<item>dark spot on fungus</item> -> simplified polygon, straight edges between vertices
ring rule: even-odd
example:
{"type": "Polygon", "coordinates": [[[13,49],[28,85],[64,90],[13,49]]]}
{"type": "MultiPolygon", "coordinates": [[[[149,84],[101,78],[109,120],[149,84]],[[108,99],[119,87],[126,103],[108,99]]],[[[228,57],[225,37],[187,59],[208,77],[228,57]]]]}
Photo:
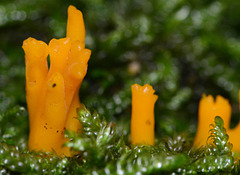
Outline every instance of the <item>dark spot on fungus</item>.
{"type": "Polygon", "coordinates": [[[48,127],[44,126],[45,129],[48,129],[46,128],[48,127]]]}
{"type": "Polygon", "coordinates": [[[47,125],[47,123],[44,124],[47,125]]]}
{"type": "Polygon", "coordinates": [[[55,82],[52,86],[53,88],[56,87],[56,83],[55,82]]]}
{"type": "Polygon", "coordinates": [[[66,129],[65,127],[64,127],[61,133],[63,135],[66,129]]]}
{"type": "Polygon", "coordinates": [[[57,134],[59,131],[60,130],[57,130],[57,134]]]}
{"type": "Polygon", "coordinates": [[[151,125],[151,123],[148,119],[146,122],[146,125],[151,125]]]}

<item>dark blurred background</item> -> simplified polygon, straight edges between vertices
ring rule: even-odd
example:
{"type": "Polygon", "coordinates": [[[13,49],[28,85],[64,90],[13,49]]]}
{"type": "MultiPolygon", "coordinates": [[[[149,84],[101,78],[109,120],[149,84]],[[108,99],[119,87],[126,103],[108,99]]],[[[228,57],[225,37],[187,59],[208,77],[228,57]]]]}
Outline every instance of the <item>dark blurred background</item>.
{"type": "Polygon", "coordinates": [[[155,107],[156,130],[159,135],[170,135],[181,132],[186,131],[193,135],[196,131],[198,103],[203,93],[215,95],[220,94],[229,100],[233,108],[232,126],[236,125],[239,117],[238,104],[238,92],[240,84],[240,1],[229,0],[225,1],[211,0],[207,1],[197,0],[192,1],[182,0],[153,0],[149,1],[141,0],[44,0],[0,0],[0,110],[0,114],[17,105],[26,107],[25,92],[24,53],[21,47],[23,41],[30,36],[48,43],[53,38],[63,38],[66,32],[67,10],[70,3],[83,12],[86,30],[86,47],[93,51],[89,63],[88,72],[80,90],[81,101],[89,108],[94,109],[99,113],[104,115],[109,121],[113,120],[119,128],[124,128],[128,133],[131,113],[131,84],[138,83],[142,85],[147,83],[153,86],[159,97],[155,107]]]}

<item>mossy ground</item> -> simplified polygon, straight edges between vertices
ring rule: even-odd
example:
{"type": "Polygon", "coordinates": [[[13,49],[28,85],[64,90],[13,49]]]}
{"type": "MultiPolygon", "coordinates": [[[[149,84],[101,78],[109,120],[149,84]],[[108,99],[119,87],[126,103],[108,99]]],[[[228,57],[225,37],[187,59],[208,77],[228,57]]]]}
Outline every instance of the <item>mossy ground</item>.
{"type": "MultiPolygon", "coordinates": [[[[197,125],[197,113],[198,103],[203,93],[216,95],[220,94],[229,99],[233,107],[232,118],[232,126],[238,122],[239,111],[238,106],[238,92],[240,85],[240,33],[239,12],[240,2],[231,0],[227,1],[210,0],[212,1],[160,0],[145,1],[141,0],[122,1],[94,0],[83,1],[45,0],[21,0],[0,1],[0,122],[1,158],[0,165],[2,174],[25,173],[33,174],[45,172],[55,174],[89,172],[103,173],[114,172],[120,174],[128,169],[129,174],[138,171],[147,174],[162,172],[169,173],[194,173],[198,172],[227,173],[238,173],[238,165],[230,154],[220,154],[219,150],[213,155],[209,155],[204,148],[193,151],[191,147],[197,125]],[[60,38],[65,36],[67,13],[67,8],[70,4],[74,5],[83,12],[86,29],[86,47],[92,50],[87,76],[84,80],[80,91],[81,101],[88,108],[96,110],[100,116],[105,116],[107,123],[112,122],[116,124],[115,130],[110,124],[100,130],[98,134],[107,132],[108,139],[102,140],[96,136],[83,137],[89,144],[76,149],[82,148],[83,155],[72,158],[59,158],[53,155],[31,154],[26,149],[28,133],[28,118],[26,109],[24,68],[24,54],[21,48],[22,42],[30,36],[48,43],[53,38],[60,38]],[[131,147],[129,143],[131,104],[131,85],[135,83],[143,84],[147,83],[153,86],[159,98],[155,107],[157,147],[131,147]],[[110,151],[105,155],[97,151],[93,153],[93,148],[105,150],[110,145],[110,151]],[[98,145],[95,139],[100,139],[103,144],[98,145]],[[96,161],[101,162],[95,166],[90,161],[96,161]],[[165,164],[161,164],[162,159],[167,160],[165,164]],[[83,159],[85,149],[87,158],[83,159]],[[142,153],[135,157],[138,150],[142,153]],[[98,156],[94,160],[90,155],[98,156]],[[29,164],[30,160],[35,163],[29,164]],[[217,164],[213,164],[216,160],[217,164]],[[220,166],[224,164],[228,166],[220,166]]],[[[69,133],[71,137],[78,140],[79,136],[69,133]]],[[[75,142],[70,142],[74,148],[75,142]]]]}

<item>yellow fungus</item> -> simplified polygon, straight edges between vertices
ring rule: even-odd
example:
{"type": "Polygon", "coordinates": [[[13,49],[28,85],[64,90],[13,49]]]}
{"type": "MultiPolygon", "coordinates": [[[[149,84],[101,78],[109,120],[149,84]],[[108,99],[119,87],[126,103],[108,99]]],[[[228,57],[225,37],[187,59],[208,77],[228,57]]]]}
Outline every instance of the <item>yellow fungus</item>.
{"type": "MultiPolygon", "coordinates": [[[[240,141],[239,137],[240,133],[240,121],[237,126],[235,128],[227,130],[227,132],[229,136],[229,143],[230,141],[233,145],[232,151],[233,150],[235,152],[240,153],[240,141]]],[[[239,92],[239,110],[240,108],[240,90],[239,92]]]]}
{"type": "Polygon", "coordinates": [[[66,129],[80,132],[81,125],[75,117],[77,116],[76,109],[77,108],[82,106],[79,100],[79,90],[82,81],[86,74],[91,51],[85,48],[85,30],[82,13],[73,6],[69,6],[68,11],[67,34],[67,38],[57,39],[52,39],[48,45],[41,41],[31,38],[26,39],[23,43],[23,48],[25,52],[26,76],[26,90],[30,124],[29,143],[29,150],[53,151],[60,155],[72,156],[68,148],[62,146],[67,139],[63,137],[66,129]],[[48,70],[47,57],[50,54],[50,67],[48,70]]]}
{"type": "Polygon", "coordinates": [[[132,94],[132,105],[131,126],[131,143],[134,144],[141,144],[154,145],[155,140],[154,133],[154,127],[155,123],[154,116],[154,106],[156,101],[158,97],[157,95],[154,95],[154,90],[151,86],[147,84],[143,86],[137,85],[139,84],[135,84],[131,86],[132,94]]]}
{"type": "Polygon", "coordinates": [[[229,103],[226,99],[221,96],[217,96],[215,101],[213,97],[214,96],[208,95],[207,97],[204,93],[199,103],[198,114],[198,126],[194,142],[194,146],[198,146],[205,145],[209,136],[210,123],[211,125],[212,123],[213,125],[215,116],[219,116],[224,120],[224,124],[225,128],[229,126],[231,114],[231,107],[229,103]]]}
{"type": "MultiPolygon", "coordinates": [[[[231,129],[230,127],[231,113],[231,106],[229,103],[229,101],[221,96],[217,96],[215,101],[214,98],[210,95],[206,96],[204,93],[199,103],[198,120],[198,126],[194,142],[194,146],[197,147],[204,145],[205,145],[209,136],[210,124],[213,124],[215,116],[219,116],[223,119],[224,123],[224,126],[229,136],[229,142],[233,144],[233,148],[232,151],[240,153],[240,142],[239,138],[240,130],[240,122],[235,128],[231,129]]],[[[239,100],[240,98],[240,90],[239,92],[239,100]]]]}

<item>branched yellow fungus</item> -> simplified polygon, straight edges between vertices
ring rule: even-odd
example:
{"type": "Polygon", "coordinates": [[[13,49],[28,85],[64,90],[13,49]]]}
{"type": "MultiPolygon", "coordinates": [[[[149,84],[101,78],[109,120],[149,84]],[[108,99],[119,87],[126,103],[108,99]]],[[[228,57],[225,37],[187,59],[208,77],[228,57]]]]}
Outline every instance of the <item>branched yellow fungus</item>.
{"type": "Polygon", "coordinates": [[[137,85],[139,84],[135,84],[131,86],[132,94],[132,105],[131,126],[131,143],[134,144],[141,144],[154,145],[155,140],[154,133],[154,127],[155,123],[154,116],[154,106],[156,101],[158,97],[157,95],[154,95],[154,90],[151,86],[147,84],[143,86],[137,85]]]}
{"type": "Polygon", "coordinates": [[[91,51],[85,48],[85,30],[82,13],[73,6],[69,6],[68,11],[67,34],[67,38],[57,39],[52,39],[48,45],[41,41],[31,38],[26,39],[23,43],[23,48],[25,52],[26,76],[26,84],[27,102],[29,114],[30,127],[29,142],[29,150],[53,151],[60,155],[71,156],[70,150],[66,147],[61,146],[67,141],[64,137],[64,132],[66,129],[80,132],[81,126],[79,122],[76,118],[76,108],[81,107],[79,99],[79,90],[82,81],[86,74],[91,51]],[[50,67],[48,70],[47,56],[50,55],[50,67]]]}

